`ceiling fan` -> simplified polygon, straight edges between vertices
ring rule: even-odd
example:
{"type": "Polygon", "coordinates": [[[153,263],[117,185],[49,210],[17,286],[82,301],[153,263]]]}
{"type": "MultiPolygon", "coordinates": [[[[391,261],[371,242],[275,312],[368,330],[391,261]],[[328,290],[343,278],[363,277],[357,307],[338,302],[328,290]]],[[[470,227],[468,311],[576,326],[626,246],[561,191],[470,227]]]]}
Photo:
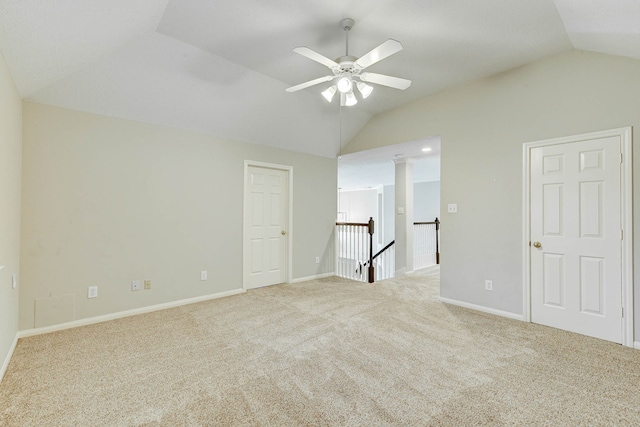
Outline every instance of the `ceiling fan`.
{"type": "Polygon", "coordinates": [[[320,94],[330,103],[336,93],[340,93],[341,105],[350,106],[357,104],[357,99],[354,93],[354,85],[361,94],[363,99],[368,97],[374,88],[366,83],[371,83],[404,90],[411,85],[411,80],[363,71],[368,67],[402,50],[402,44],[394,39],[389,39],[359,58],[349,55],[349,42],[348,35],[355,22],[352,18],[342,19],[340,24],[346,34],[346,55],[338,58],[334,61],[306,47],[296,47],[293,51],[328,67],[332,72],[332,74],[287,88],[286,92],[294,92],[329,81],[336,80],[336,82],[320,94]]]}

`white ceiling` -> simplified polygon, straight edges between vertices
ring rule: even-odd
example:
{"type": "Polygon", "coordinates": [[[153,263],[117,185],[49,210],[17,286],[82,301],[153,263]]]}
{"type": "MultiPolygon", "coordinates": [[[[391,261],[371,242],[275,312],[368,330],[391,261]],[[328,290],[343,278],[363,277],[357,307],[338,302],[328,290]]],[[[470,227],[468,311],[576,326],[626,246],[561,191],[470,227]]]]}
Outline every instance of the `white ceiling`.
{"type": "Polygon", "coordinates": [[[23,99],[74,109],[203,132],[226,139],[239,140],[331,157],[375,114],[462,83],[492,75],[572,48],[640,58],[640,0],[458,0],[268,0],[0,0],[0,47],[23,99]],[[340,109],[336,101],[330,105],[319,96],[322,85],[294,93],[285,93],[284,88],[327,74],[323,66],[292,52],[293,47],[304,45],[333,59],[344,54],[344,33],[338,24],[346,16],[357,21],[350,35],[350,54],[360,56],[390,37],[404,44],[404,50],[370,67],[371,71],[412,79],[413,85],[405,92],[378,86],[370,97],[353,107],[340,109]]]}

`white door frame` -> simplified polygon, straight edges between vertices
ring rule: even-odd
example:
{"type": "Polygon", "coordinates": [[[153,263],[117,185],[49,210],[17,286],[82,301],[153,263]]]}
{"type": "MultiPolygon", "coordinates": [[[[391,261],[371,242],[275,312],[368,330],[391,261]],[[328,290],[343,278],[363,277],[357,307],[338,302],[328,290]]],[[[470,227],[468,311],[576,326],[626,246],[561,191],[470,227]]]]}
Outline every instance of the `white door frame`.
{"type": "Polygon", "coordinates": [[[626,127],[615,129],[533,142],[523,144],[523,225],[522,229],[523,255],[523,321],[531,322],[531,295],[530,224],[530,168],[531,150],[538,147],[584,141],[590,139],[597,139],[616,136],[620,138],[622,154],[621,165],[621,224],[623,228],[622,252],[621,257],[622,297],[623,316],[622,325],[622,346],[634,347],[634,316],[633,293],[633,227],[632,204],[633,200],[632,183],[632,127],[626,127]]]}
{"type": "Polygon", "coordinates": [[[244,167],[243,206],[243,289],[247,291],[248,279],[247,269],[250,263],[248,241],[250,220],[249,219],[249,190],[248,167],[258,167],[279,170],[287,172],[288,192],[287,210],[288,210],[286,219],[287,229],[285,255],[286,265],[285,270],[285,283],[290,283],[292,276],[292,259],[293,213],[293,167],[289,166],[262,162],[249,160],[244,160],[244,167]]]}

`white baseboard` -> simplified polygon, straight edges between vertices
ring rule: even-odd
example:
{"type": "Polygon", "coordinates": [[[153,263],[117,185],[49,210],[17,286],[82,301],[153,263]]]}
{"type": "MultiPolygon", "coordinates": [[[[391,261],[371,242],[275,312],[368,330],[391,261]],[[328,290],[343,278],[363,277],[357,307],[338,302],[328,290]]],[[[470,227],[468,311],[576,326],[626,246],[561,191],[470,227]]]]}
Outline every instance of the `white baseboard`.
{"type": "Polygon", "coordinates": [[[8,367],[14,351],[16,347],[18,339],[18,333],[16,333],[16,335],[10,348],[7,354],[2,366],[0,370],[0,382],[1,382],[8,367]]]}
{"type": "Polygon", "coordinates": [[[634,341],[634,347],[635,349],[639,349],[640,351],[640,341],[636,341],[635,343],[634,341]]]}
{"type": "Polygon", "coordinates": [[[402,268],[394,271],[394,277],[399,277],[404,275],[407,274],[406,266],[402,268]]]}
{"type": "Polygon", "coordinates": [[[208,295],[175,301],[129,310],[88,318],[73,321],[55,325],[18,331],[17,338],[21,338],[43,334],[103,322],[117,319],[161,310],[221,298],[239,294],[247,292],[243,289],[233,289],[235,290],[226,291],[208,295]]]}
{"type": "Polygon", "coordinates": [[[491,314],[499,316],[517,320],[524,321],[524,316],[522,315],[504,311],[482,306],[456,300],[440,297],[439,300],[444,303],[459,306],[470,309],[491,314]]]}
{"type": "Polygon", "coordinates": [[[335,272],[329,272],[331,273],[326,273],[310,276],[298,278],[292,280],[288,283],[297,283],[314,280],[335,276],[335,272]]]}

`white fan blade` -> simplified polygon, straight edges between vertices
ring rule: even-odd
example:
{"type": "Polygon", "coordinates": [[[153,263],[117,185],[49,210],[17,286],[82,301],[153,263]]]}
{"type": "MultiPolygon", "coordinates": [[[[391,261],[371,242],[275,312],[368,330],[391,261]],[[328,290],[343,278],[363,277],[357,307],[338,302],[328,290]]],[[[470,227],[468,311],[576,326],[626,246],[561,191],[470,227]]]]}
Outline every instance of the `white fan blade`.
{"type": "Polygon", "coordinates": [[[397,89],[404,90],[408,88],[411,84],[411,80],[380,74],[368,72],[360,73],[361,80],[367,82],[381,85],[391,87],[397,89]]]}
{"type": "Polygon", "coordinates": [[[366,68],[375,63],[402,50],[403,48],[402,44],[394,39],[389,39],[384,42],[354,62],[358,66],[362,69],[366,68]]]}
{"type": "Polygon", "coordinates": [[[339,67],[339,64],[332,60],[306,47],[295,47],[293,51],[312,60],[313,60],[330,68],[339,67]]]}
{"type": "Polygon", "coordinates": [[[331,75],[330,76],[326,76],[322,77],[303,83],[287,88],[286,89],[287,92],[294,92],[312,86],[325,82],[329,81],[335,78],[335,76],[331,75]]]}

